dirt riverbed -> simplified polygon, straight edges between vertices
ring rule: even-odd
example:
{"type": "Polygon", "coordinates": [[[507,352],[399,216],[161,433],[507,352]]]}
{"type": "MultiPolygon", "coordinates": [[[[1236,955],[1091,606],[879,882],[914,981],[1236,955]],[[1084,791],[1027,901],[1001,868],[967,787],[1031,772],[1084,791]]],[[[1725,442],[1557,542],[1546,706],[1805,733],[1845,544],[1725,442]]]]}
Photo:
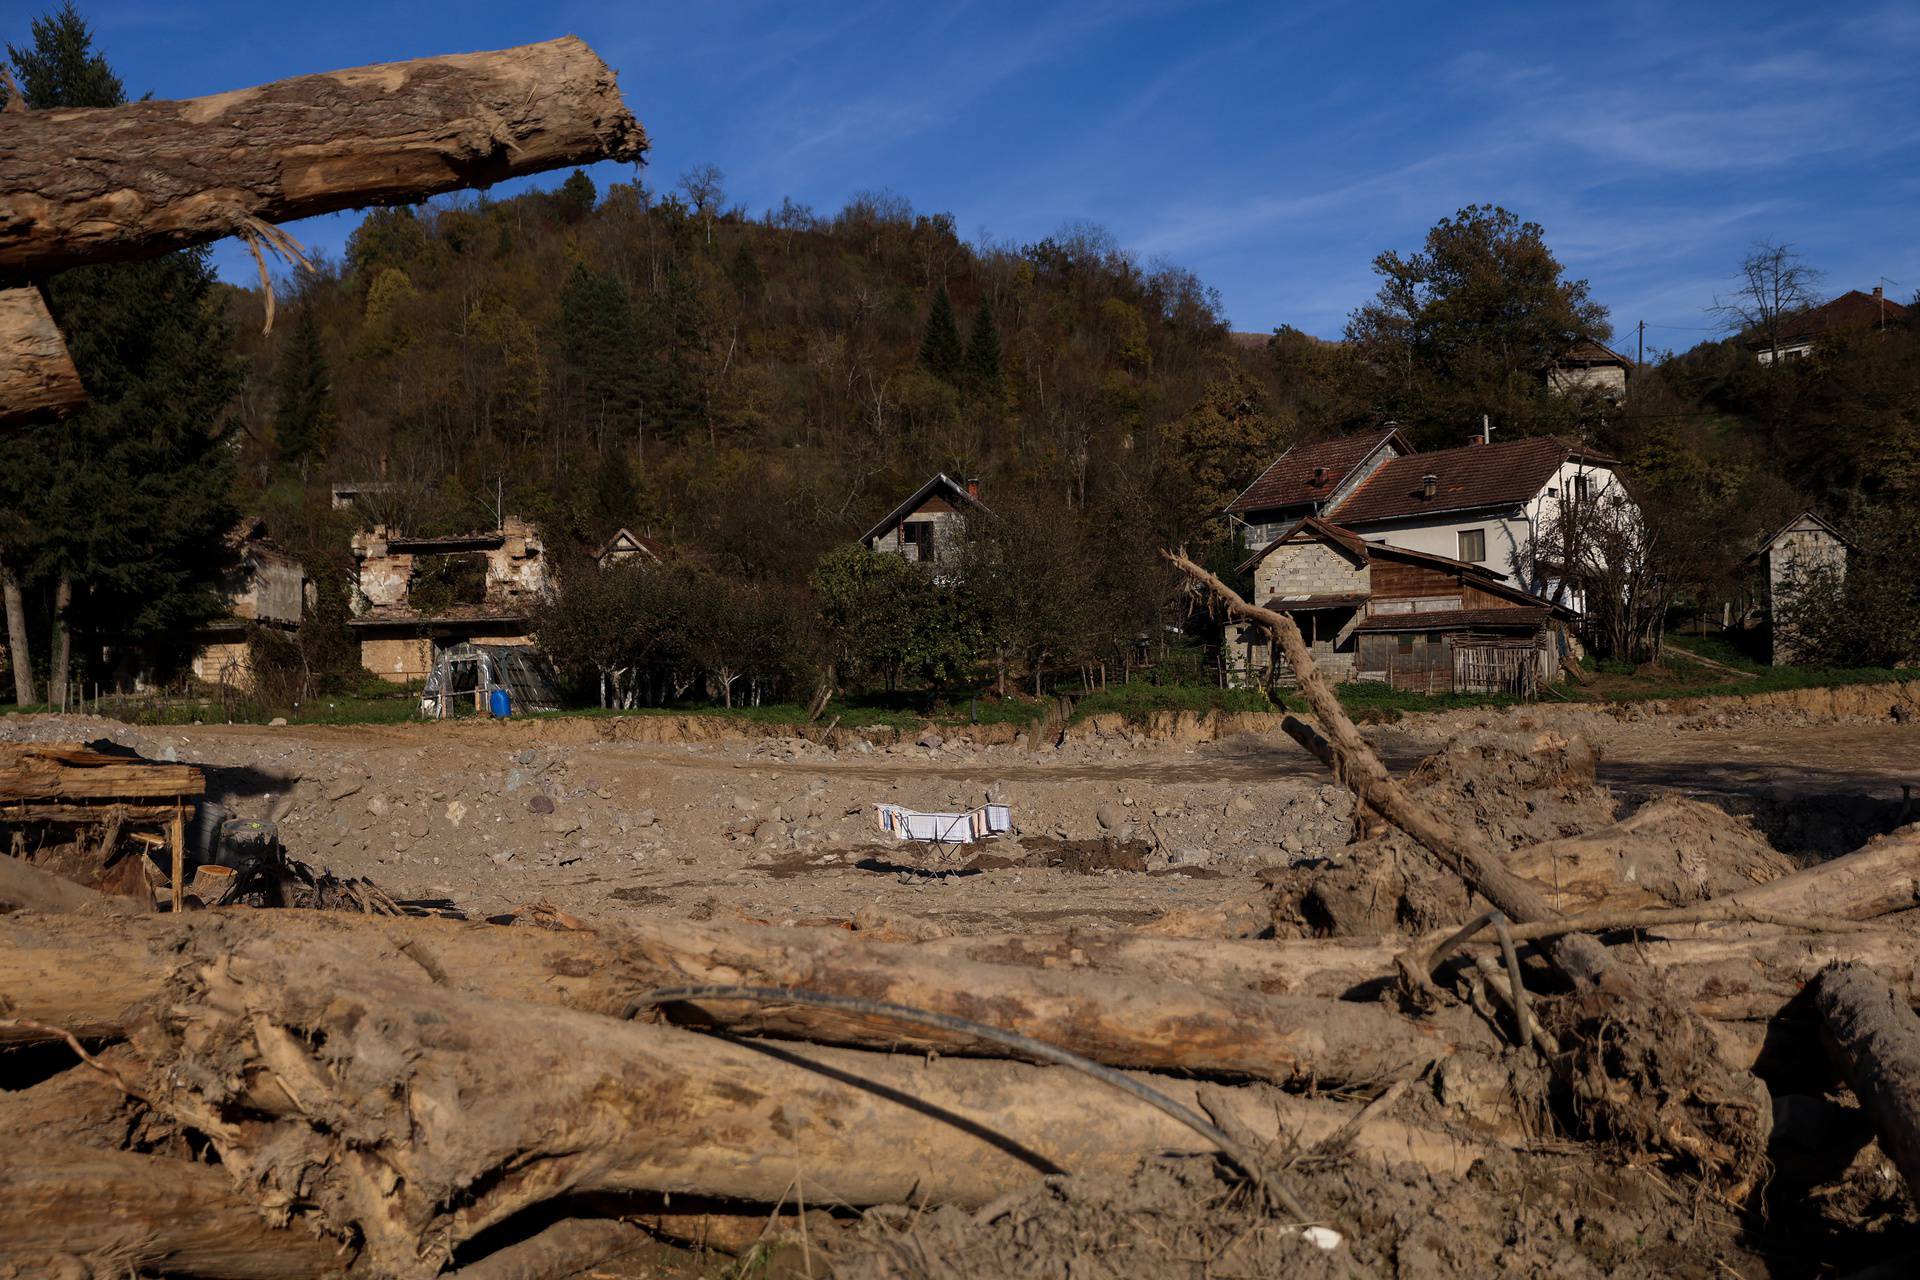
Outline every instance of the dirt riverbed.
{"type": "MultiPolygon", "coordinates": [[[[1246,900],[1264,870],[1339,862],[1350,832],[1350,799],[1277,727],[1213,736],[1186,716],[1151,727],[1080,726],[1056,746],[929,732],[880,743],[838,734],[831,745],[780,735],[668,742],[628,740],[635,721],[561,720],[364,727],[200,726],[155,729],[81,717],[0,717],[0,740],[112,740],[149,757],[194,763],[207,770],[210,799],[237,816],[275,819],[290,854],[342,876],[367,876],[396,897],[451,899],[470,914],[491,914],[541,900],[584,918],[737,914],[776,921],[877,914],[913,916],[957,933],[1135,924],[1165,913],[1246,900]],[[966,809],[989,799],[1012,806],[1014,835],[948,851],[894,840],[876,827],[875,803],[931,810],[966,809]]],[[[1701,796],[1752,817],[1781,850],[1804,859],[1831,855],[1895,824],[1920,773],[1920,724],[1889,714],[1829,720],[1803,711],[1615,716],[1583,706],[1417,717],[1367,731],[1390,764],[1402,769],[1455,735],[1486,730],[1576,732],[1599,750],[1599,776],[1627,809],[1663,793],[1701,796]]]]}

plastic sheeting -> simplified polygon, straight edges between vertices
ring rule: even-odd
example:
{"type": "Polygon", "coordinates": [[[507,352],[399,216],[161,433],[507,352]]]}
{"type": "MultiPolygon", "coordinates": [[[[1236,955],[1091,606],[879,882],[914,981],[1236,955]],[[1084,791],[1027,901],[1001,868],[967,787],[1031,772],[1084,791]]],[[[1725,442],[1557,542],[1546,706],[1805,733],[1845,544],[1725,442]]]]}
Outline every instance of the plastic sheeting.
{"type": "Polygon", "coordinates": [[[506,690],[514,712],[559,710],[560,701],[546,658],[536,647],[522,645],[479,645],[463,642],[446,647],[438,654],[422,694],[421,711],[426,718],[446,718],[456,703],[473,698],[476,709],[483,712],[494,689],[506,690]]]}

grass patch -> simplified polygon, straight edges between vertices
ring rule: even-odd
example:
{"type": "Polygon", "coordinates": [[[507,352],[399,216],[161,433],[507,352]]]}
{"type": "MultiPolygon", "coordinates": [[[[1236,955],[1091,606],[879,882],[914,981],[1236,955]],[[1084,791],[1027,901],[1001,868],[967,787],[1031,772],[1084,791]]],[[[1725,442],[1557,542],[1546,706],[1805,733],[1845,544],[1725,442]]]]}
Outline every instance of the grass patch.
{"type": "Polygon", "coordinates": [[[1075,706],[1074,719],[1078,721],[1092,715],[1119,714],[1131,719],[1139,719],[1156,712],[1271,712],[1279,707],[1260,689],[1224,689],[1211,685],[1164,685],[1135,682],[1111,687],[1082,698],[1075,706]]]}

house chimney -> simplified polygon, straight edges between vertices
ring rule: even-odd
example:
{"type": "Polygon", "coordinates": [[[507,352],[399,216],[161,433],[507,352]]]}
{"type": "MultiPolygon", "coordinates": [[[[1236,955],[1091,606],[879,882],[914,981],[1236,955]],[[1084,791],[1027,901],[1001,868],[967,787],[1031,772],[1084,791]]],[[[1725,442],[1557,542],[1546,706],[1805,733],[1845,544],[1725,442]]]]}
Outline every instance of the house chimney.
{"type": "Polygon", "coordinates": [[[1879,285],[1875,285],[1872,292],[1872,296],[1877,301],[1882,300],[1884,295],[1883,286],[1879,285]]]}
{"type": "Polygon", "coordinates": [[[1312,483],[1317,486],[1324,483],[1326,478],[1327,468],[1323,465],[1314,467],[1312,473],[1312,483]]]}
{"type": "Polygon", "coordinates": [[[1437,496],[1437,474],[1428,473],[1422,476],[1422,496],[1427,499],[1431,499],[1437,496]]]}
{"type": "Polygon", "coordinates": [[[980,483],[978,478],[968,478],[965,483],[966,490],[969,497],[977,500],[979,496],[979,487],[980,483]]]}

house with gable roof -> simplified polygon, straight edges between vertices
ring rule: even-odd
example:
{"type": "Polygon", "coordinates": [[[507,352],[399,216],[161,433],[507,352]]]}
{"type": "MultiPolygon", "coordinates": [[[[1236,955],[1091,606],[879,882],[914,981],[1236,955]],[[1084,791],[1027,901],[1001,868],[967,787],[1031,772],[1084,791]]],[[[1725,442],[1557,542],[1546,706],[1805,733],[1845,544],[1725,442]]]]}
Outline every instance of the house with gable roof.
{"type": "Polygon", "coordinates": [[[1559,584],[1554,565],[1534,563],[1535,532],[1550,530],[1569,505],[1626,496],[1614,461],[1551,436],[1491,442],[1483,431],[1458,448],[1416,452],[1396,429],[1389,429],[1292,447],[1225,508],[1228,516],[1243,525],[1248,546],[1258,550],[1306,515],[1334,524],[1363,540],[1462,562],[1492,573],[1526,591],[1560,598],[1580,610],[1578,593],[1559,584]]]}
{"type": "Polygon", "coordinates": [[[871,550],[900,555],[909,560],[937,565],[951,557],[967,514],[988,511],[980,501],[977,481],[960,482],[940,471],[861,535],[860,542],[871,550]]]}
{"type": "MultiPolygon", "coordinates": [[[[1238,567],[1253,576],[1255,601],[1293,618],[1317,663],[1335,681],[1377,681],[1420,693],[1497,692],[1528,696],[1558,678],[1564,659],[1578,654],[1572,610],[1512,585],[1503,574],[1459,560],[1363,539],[1347,528],[1304,515],[1238,567]]],[[[1225,637],[1229,668],[1249,679],[1291,680],[1284,657],[1274,651],[1261,627],[1232,626],[1225,637]]]]}

